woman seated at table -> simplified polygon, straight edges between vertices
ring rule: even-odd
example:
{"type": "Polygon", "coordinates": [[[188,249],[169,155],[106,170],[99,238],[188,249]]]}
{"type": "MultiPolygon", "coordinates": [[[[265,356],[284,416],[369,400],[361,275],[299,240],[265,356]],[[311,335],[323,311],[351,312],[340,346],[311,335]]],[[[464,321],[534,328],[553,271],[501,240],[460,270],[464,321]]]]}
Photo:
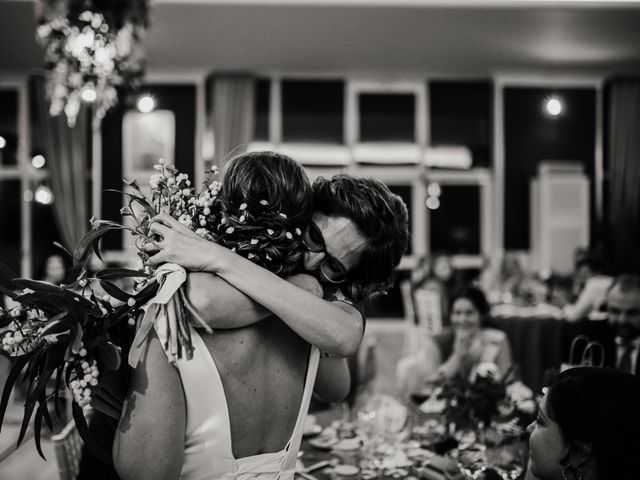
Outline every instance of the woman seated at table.
{"type": "Polygon", "coordinates": [[[560,375],[554,385],[547,391],[540,404],[537,419],[526,429],[530,433],[529,444],[529,469],[531,474],[542,480],[570,479],[591,480],[621,480],[638,478],[638,455],[640,451],[640,378],[612,369],[593,367],[580,367],[567,370],[560,375]]]}
{"type": "Polygon", "coordinates": [[[468,287],[453,295],[451,306],[451,328],[446,329],[440,334],[429,337],[424,348],[416,354],[400,359],[397,368],[397,376],[400,392],[405,394],[421,390],[425,384],[439,379],[460,376],[468,377],[478,364],[486,362],[496,363],[499,375],[504,375],[512,365],[511,349],[505,332],[483,326],[489,314],[489,305],[483,292],[476,287],[468,287]]]}

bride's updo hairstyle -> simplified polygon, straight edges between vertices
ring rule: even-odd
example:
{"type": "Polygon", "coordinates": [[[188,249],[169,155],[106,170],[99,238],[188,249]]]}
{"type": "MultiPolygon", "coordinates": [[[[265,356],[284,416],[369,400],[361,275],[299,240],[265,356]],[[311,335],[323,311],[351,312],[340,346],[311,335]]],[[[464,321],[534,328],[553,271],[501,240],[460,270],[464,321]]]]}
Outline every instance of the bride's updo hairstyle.
{"type": "Polygon", "coordinates": [[[558,424],[563,438],[570,448],[576,450],[587,448],[589,460],[581,469],[590,468],[596,471],[596,475],[585,477],[603,480],[618,480],[638,478],[638,457],[640,453],[640,378],[614,369],[597,367],[579,367],[566,370],[559,375],[547,394],[547,409],[549,417],[558,424]]]}
{"type": "Polygon", "coordinates": [[[251,152],[232,159],[225,166],[219,198],[221,215],[217,229],[216,241],[246,258],[280,276],[285,277],[301,270],[304,250],[301,233],[311,217],[312,195],[310,183],[301,166],[291,158],[274,152],[251,152]]]}

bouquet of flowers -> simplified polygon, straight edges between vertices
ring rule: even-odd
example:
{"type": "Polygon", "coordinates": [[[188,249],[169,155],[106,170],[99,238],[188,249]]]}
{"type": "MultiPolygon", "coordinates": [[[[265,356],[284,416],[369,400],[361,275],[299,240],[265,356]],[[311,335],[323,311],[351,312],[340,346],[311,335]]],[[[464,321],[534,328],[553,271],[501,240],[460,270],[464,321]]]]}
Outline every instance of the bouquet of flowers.
{"type": "MultiPolygon", "coordinates": [[[[12,392],[17,382],[25,382],[28,388],[18,445],[22,442],[30,421],[34,417],[34,438],[39,454],[44,457],[40,444],[42,421],[52,428],[50,400],[59,416],[60,393],[66,388],[72,392],[72,413],[80,433],[89,445],[94,446],[82,410],[90,407],[103,381],[105,370],[114,371],[119,369],[123,352],[129,346],[119,340],[118,330],[125,329],[132,330],[142,306],[152,298],[158,289],[158,282],[154,279],[152,269],[144,265],[147,256],[140,250],[140,269],[106,268],[91,275],[86,267],[93,252],[101,259],[100,240],[107,233],[116,230],[127,230],[136,237],[136,245],[153,240],[149,235],[149,222],[158,212],[166,212],[205,238],[215,239],[221,230],[226,231],[233,227],[224,226],[226,215],[217,199],[221,183],[208,178],[200,192],[196,194],[187,175],[161,163],[154,167],[159,171],[150,179],[152,198],[147,200],[135,182],[127,182],[130,192],[123,192],[127,201],[121,213],[132,218],[132,225],[103,220],[91,220],[91,228],[71,254],[74,263],[65,284],[59,286],[44,282],[19,278],[0,262],[0,291],[11,298],[15,306],[0,310],[0,325],[1,353],[11,357],[12,365],[0,402],[0,427],[12,392]],[[118,287],[115,281],[129,278],[136,282],[132,292],[118,287]]],[[[177,332],[178,341],[188,356],[192,349],[188,329],[183,326],[177,332]]],[[[210,175],[218,174],[214,166],[210,175]]]]}
{"type": "Polygon", "coordinates": [[[478,363],[469,378],[458,376],[441,381],[436,396],[442,403],[442,412],[446,419],[448,424],[455,424],[458,429],[495,426],[514,434],[516,430],[520,432],[525,425],[529,423],[535,412],[536,407],[532,391],[521,382],[517,381],[514,369],[509,370],[501,379],[498,373],[498,368],[494,363],[478,363]]]}

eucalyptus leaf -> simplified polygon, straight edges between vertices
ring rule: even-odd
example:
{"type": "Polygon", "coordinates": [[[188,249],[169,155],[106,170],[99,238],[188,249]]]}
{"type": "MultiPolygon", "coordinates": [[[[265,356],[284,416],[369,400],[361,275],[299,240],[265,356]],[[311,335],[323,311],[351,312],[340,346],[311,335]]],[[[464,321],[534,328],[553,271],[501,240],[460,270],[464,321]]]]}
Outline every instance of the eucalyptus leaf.
{"type": "Polygon", "coordinates": [[[104,363],[105,367],[111,370],[116,370],[120,367],[121,359],[120,353],[117,347],[112,343],[108,341],[98,343],[98,353],[102,362],[104,363]]]}
{"type": "Polygon", "coordinates": [[[109,280],[114,279],[127,278],[140,277],[144,277],[148,278],[150,275],[144,272],[137,270],[121,268],[106,268],[96,273],[96,278],[101,279],[107,279],[109,280]]]}
{"type": "Polygon", "coordinates": [[[126,302],[133,296],[125,292],[118,287],[113,283],[107,280],[100,279],[100,283],[105,292],[115,298],[121,301],[126,302]]]}

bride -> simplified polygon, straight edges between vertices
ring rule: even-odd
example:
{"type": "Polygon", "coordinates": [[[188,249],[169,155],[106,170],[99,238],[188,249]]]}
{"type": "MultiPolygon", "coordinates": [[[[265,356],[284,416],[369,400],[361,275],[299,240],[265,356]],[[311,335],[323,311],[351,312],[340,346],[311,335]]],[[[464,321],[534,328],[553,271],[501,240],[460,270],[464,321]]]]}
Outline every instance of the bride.
{"type": "MultiPolygon", "coordinates": [[[[161,236],[160,251],[150,258],[151,263],[178,262],[191,270],[210,271],[217,275],[189,274],[189,295],[201,315],[214,327],[237,328],[216,330],[212,335],[192,332],[195,348],[194,359],[178,361],[176,370],[168,364],[157,336],[148,339],[148,350],[136,368],[114,446],[115,465],[122,478],[220,478],[230,474],[291,478],[317,364],[320,364],[315,390],[329,400],[341,399],[349,389],[348,373],[344,360],[328,357],[318,361],[318,351],[306,341],[341,356],[355,352],[362,335],[363,318],[337,287],[348,283],[350,273],[355,272],[369,240],[355,222],[345,216],[316,212],[309,222],[310,188],[300,166],[282,155],[264,153],[244,155],[231,163],[225,175],[222,194],[231,216],[240,204],[250,211],[260,199],[280,206],[275,224],[262,223],[263,230],[286,241],[299,223],[305,230],[298,233],[309,251],[287,248],[280,264],[265,265],[282,273],[283,265],[297,258],[296,267],[314,270],[331,292],[332,302],[321,300],[322,285],[310,275],[297,275],[286,281],[220,245],[202,240],[170,218],[160,216],[152,228],[161,236]],[[292,284],[305,285],[306,292],[292,284]]],[[[371,181],[364,190],[388,207],[374,209],[382,222],[389,223],[389,216],[397,217],[400,235],[390,231],[386,243],[392,245],[391,268],[398,262],[407,242],[405,206],[380,183],[371,181]]],[[[246,239],[236,238],[236,245],[255,239],[255,229],[246,239]]],[[[384,276],[391,272],[387,267],[382,267],[384,276]]],[[[263,223],[267,215],[254,218],[263,223]]]]}

